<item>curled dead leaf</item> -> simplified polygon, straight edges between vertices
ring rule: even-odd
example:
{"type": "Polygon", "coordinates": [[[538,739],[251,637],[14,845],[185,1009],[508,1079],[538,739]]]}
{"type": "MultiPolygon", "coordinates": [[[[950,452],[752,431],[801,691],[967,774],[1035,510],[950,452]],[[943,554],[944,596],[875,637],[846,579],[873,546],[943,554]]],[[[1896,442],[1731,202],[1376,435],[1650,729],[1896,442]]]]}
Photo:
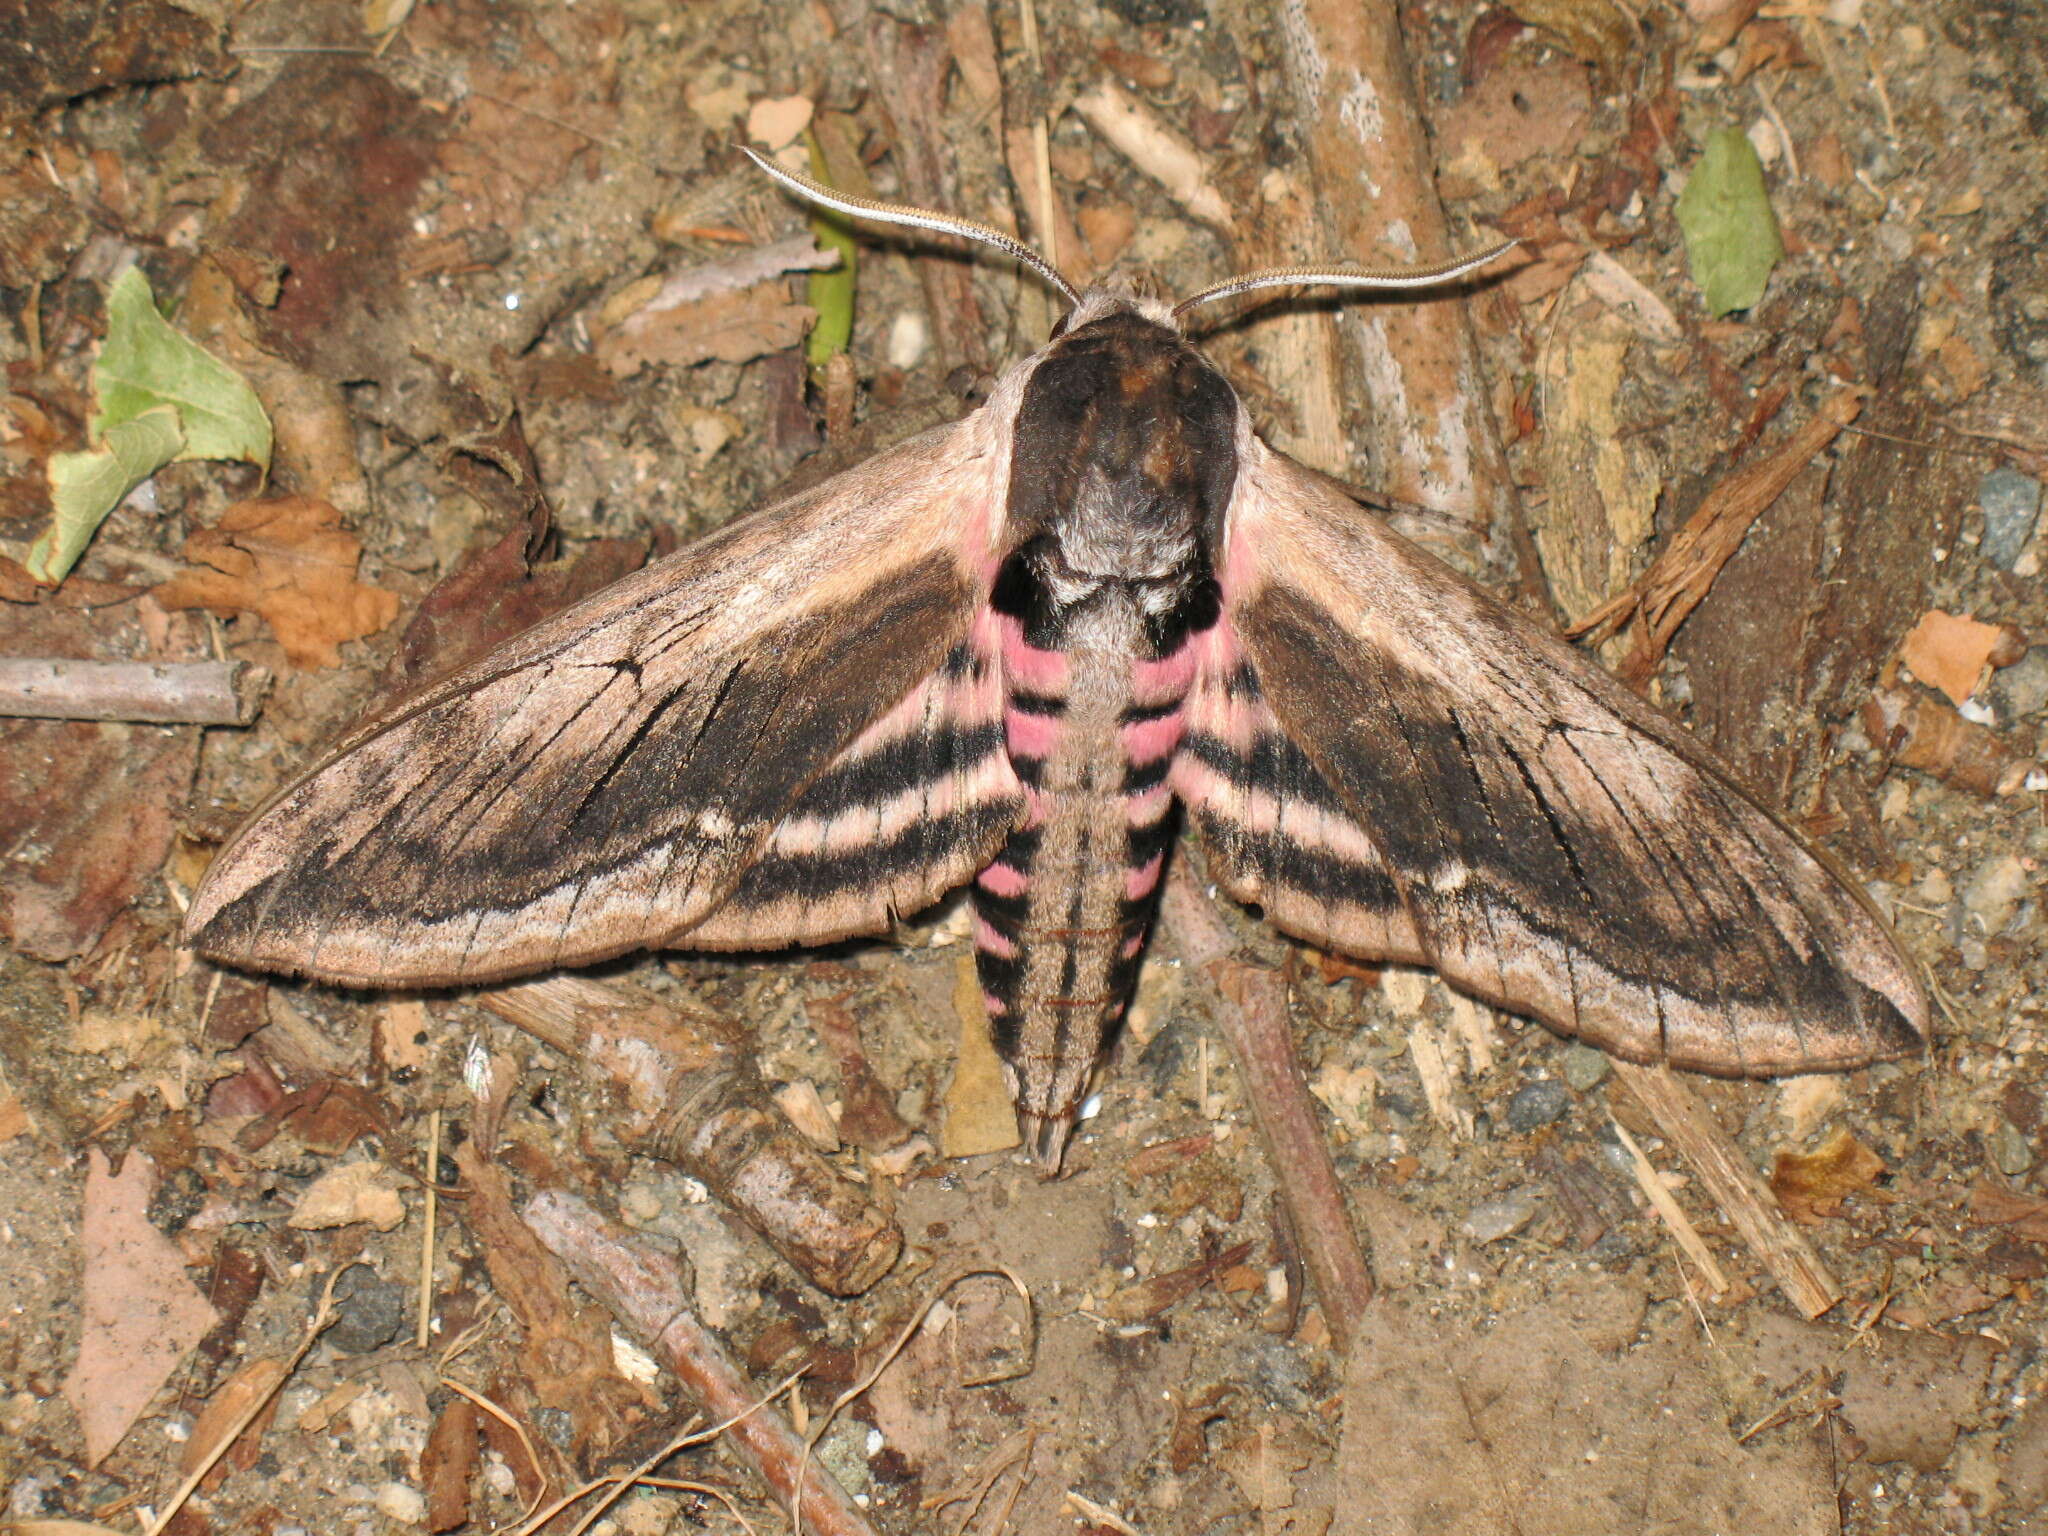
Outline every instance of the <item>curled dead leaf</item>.
{"type": "Polygon", "coordinates": [[[1780,1152],[1775,1160],[1770,1186],[1788,1215],[1797,1221],[1811,1225],[1840,1213],[1840,1202],[1849,1195],[1873,1186],[1887,1170],[1882,1160],[1845,1128],[1839,1127],[1813,1152],[1804,1154],[1780,1152]]]}
{"type": "Polygon", "coordinates": [[[208,569],[192,569],[155,588],[153,595],[166,609],[204,607],[223,615],[249,611],[263,617],[293,666],[309,668],[339,665],[339,644],[375,633],[390,624],[398,613],[398,596],[355,579],[362,543],[341,526],[341,514],[331,503],[308,496],[241,502],[229,507],[215,527],[198,531],[185,542],[184,558],[208,569]]]}

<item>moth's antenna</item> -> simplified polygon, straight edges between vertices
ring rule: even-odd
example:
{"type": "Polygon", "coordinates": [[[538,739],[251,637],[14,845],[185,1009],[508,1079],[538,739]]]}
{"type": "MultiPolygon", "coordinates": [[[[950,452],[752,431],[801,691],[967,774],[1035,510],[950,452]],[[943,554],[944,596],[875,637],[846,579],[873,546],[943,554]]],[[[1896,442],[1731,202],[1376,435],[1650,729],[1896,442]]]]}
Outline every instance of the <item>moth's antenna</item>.
{"type": "Polygon", "coordinates": [[[758,168],[797,196],[849,216],[950,234],[989,245],[1026,264],[1059,290],[1070,306],[1079,306],[1081,295],[1044,256],[1000,230],[966,219],[837,191],[782,165],[745,145],[739,146],[758,168]]]}
{"type": "Polygon", "coordinates": [[[1518,240],[1510,240],[1480,253],[1433,264],[1403,267],[1364,268],[1335,266],[1313,266],[1263,269],[1239,275],[1177,303],[1172,312],[1176,320],[1201,305],[1257,289],[1290,285],[1330,285],[1379,290],[1409,290],[1443,285],[1483,267],[1520,245],[1518,240]]]}

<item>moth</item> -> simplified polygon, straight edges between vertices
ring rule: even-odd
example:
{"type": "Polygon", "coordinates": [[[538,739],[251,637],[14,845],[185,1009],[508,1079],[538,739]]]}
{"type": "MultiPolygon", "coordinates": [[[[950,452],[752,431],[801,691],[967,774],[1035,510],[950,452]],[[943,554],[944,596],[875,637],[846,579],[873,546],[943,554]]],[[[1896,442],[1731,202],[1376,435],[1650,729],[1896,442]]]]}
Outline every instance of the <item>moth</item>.
{"type": "Polygon", "coordinates": [[[1929,1030],[1923,990],[1872,904],[1678,727],[1570,648],[1412,545],[1253,433],[1246,407],[1182,330],[1199,305],[1258,287],[1326,282],[1380,290],[1438,286],[1501,253],[1412,270],[1283,269],[1247,274],[1171,306],[1115,288],[1073,289],[1045,259],[996,230],[925,211],[844,196],[755,156],[762,169],[802,196],[845,213],[982,240],[1032,266],[1071,306],[1046,347],[1009,369],[980,408],[630,575],[362,726],[261,808],[215,859],[189,907],[187,941],[212,960],[358,986],[463,986],[655,948],[758,950],[877,934],[966,884],[990,1029],[1028,1145],[1056,1172],[1080,1104],[1118,1034],[1181,816],[1200,830],[1214,882],[1298,940],[1363,958],[1427,964],[1460,989],[1628,1059],[1742,1077],[1849,1068],[1919,1050],[1929,1030]]]}

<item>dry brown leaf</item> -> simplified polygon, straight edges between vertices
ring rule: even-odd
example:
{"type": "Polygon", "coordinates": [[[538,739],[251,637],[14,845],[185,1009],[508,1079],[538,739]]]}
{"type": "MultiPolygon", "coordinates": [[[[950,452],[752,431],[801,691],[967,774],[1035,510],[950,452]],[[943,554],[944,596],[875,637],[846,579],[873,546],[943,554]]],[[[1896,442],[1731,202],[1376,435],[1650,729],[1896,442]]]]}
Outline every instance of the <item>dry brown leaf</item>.
{"type": "Polygon", "coordinates": [[[1248,1242],[1235,1246],[1214,1257],[1154,1276],[1118,1290],[1101,1302],[1099,1312],[1113,1320],[1128,1323],[1143,1321],[1156,1316],[1209,1283],[1218,1275],[1244,1262],[1255,1246],[1248,1242]]]}
{"type": "Polygon", "coordinates": [[[802,339],[817,316],[813,308],[790,301],[779,285],[770,283],[636,315],[597,343],[597,356],[616,377],[627,378],[652,362],[686,367],[713,360],[742,363],[795,346],[802,339]]]}
{"type": "Polygon", "coordinates": [[[201,1487],[208,1490],[218,1486],[231,1471],[246,1470],[256,1461],[264,1433],[275,1414],[276,1402],[271,1395],[287,1373],[284,1361],[265,1357],[248,1360],[214,1392],[196,1420],[179,1462],[181,1474],[187,1476],[212,1456],[220,1442],[252,1404],[269,1399],[268,1407],[249,1423],[209,1473],[201,1487]]]}
{"type": "Polygon", "coordinates": [[[437,1416],[420,1458],[421,1478],[427,1501],[427,1530],[437,1534],[459,1527],[469,1519],[470,1488],[480,1459],[478,1409],[466,1398],[455,1396],[437,1416]]]}
{"type": "Polygon", "coordinates": [[[205,607],[218,613],[253,612],[264,618],[293,666],[308,668],[339,665],[338,644],[371,635],[393,622],[399,607],[397,595],[355,579],[362,543],[341,527],[341,513],[329,503],[311,497],[239,502],[226,510],[216,527],[195,533],[185,542],[185,558],[212,568],[190,570],[153,589],[157,601],[167,608],[205,607]]]}
{"type": "Polygon", "coordinates": [[[1886,1170],[1883,1161],[1845,1128],[1838,1127],[1817,1150],[1807,1154],[1780,1152],[1776,1157],[1770,1183],[1773,1191],[1789,1216],[1809,1225],[1839,1213],[1841,1200],[1849,1195],[1871,1187],[1886,1170]]]}
{"type": "Polygon", "coordinates": [[[2004,1189],[1983,1180],[1971,1188],[1970,1209],[1972,1218],[1980,1224],[2005,1227],[2015,1235],[2035,1242],[2048,1243],[2048,1199],[2004,1189]]]}
{"type": "Polygon", "coordinates": [[[1639,34],[1630,14],[1613,0],[1508,0],[1507,8],[1526,23],[1551,33],[1574,55],[1594,65],[1610,80],[1617,76],[1639,34]]]}
{"type": "Polygon", "coordinates": [[[1928,610],[1901,644],[1900,657],[1916,678],[1940,690],[1959,706],[1970,698],[1994,653],[2000,650],[2005,635],[1999,626],[1938,610],[1928,610]]]}
{"type": "Polygon", "coordinates": [[[979,983],[971,955],[962,957],[954,1001],[960,1025],[959,1046],[953,1077],[946,1094],[942,1151],[950,1159],[1006,1150],[1019,1144],[1015,1111],[1003,1081],[1000,1064],[989,1041],[979,983]]]}
{"type": "Polygon", "coordinates": [[[62,1389],[81,1420],[88,1466],[95,1466],[113,1450],[189,1350],[216,1324],[217,1315],[185,1276],[181,1251],[148,1220],[147,1207],[157,1179],[147,1158],[131,1153],[118,1176],[111,1173],[104,1152],[90,1149],[81,1239],[84,1254],[80,1340],[77,1363],[62,1389]]]}

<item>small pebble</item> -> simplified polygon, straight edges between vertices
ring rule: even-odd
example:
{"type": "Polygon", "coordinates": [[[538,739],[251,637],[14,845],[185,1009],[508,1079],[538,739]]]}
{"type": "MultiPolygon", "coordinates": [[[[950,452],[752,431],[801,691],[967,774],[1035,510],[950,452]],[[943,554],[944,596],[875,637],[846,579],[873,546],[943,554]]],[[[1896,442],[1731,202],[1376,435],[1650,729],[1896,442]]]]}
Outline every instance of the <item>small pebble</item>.
{"type": "Polygon", "coordinates": [[[1461,1225],[1461,1229],[1476,1242],[1486,1244],[1506,1237],[1522,1229],[1534,1218],[1537,1208],[1535,1199],[1528,1192],[1516,1191],[1476,1207],[1461,1225]]]}
{"type": "Polygon", "coordinates": [[[2011,667],[2001,669],[1994,674],[1990,692],[2001,718],[2009,720],[2024,719],[2041,711],[2048,703],[2048,647],[2037,646],[2011,667]]]}
{"type": "Polygon", "coordinates": [[[817,1461],[834,1475],[847,1493],[857,1495],[866,1491],[871,1480],[866,1451],[867,1427],[849,1419],[836,1420],[816,1448],[817,1461]]]}
{"type": "Polygon", "coordinates": [[[2032,1148],[2026,1136],[2008,1121],[2001,1117],[1987,1139],[1991,1160],[2001,1173],[2015,1177],[2026,1173],[2033,1165],[2035,1160],[2032,1148]]]}
{"type": "Polygon", "coordinates": [[[2002,466],[1987,473],[1979,483],[1977,499],[1984,512],[1986,525],[1982,548],[1985,557],[2001,568],[2011,570],[2032,537],[2042,507],[2043,489],[2040,482],[2012,467],[2002,466]]]}
{"type": "Polygon", "coordinates": [[[417,1527],[424,1524],[427,1511],[424,1497],[420,1490],[399,1482],[386,1482],[376,1489],[374,1503],[379,1512],[392,1521],[405,1526],[417,1527]]]}
{"type": "Polygon", "coordinates": [[[1562,1071],[1565,1079],[1571,1088],[1581,1093],[1588,1092],[1605,1079],[1610,1069],[1610,1062],[1606,1053],[1577,1042],[1567,1046],[1563,1054],[1562,1071]]]}
{"type": "Polygon", "coordinates": [[[1505,1122],[1511,1135],[1524,1135],[1555,1122],[1565,1114],[1571,1103],[1571,1094],[1565,1083],[1557,1079],[1543,1079],[1528,1083],[1516,1091],[1508,1103],[1505,1122]]]}
{"type": "Polygon", "coordinates": [[[1995,936],[2005,928],[2030,888],[2031,876],[2018,856],[2005,852],[1988,858],[1972,874],[1962,894],[1966,908],[1984,936],[1995,936]]]}
{"type": "Polygon", "coordinates": [[[407,1287],[376,1278],[360,1266],[344,1273],[336,1284],[334,1295],[336,1319],[323,1335],[323,1341],[344,1354],[367,1354],[393,1341],[405,1321],[410,1297],[407,1287]]]}

